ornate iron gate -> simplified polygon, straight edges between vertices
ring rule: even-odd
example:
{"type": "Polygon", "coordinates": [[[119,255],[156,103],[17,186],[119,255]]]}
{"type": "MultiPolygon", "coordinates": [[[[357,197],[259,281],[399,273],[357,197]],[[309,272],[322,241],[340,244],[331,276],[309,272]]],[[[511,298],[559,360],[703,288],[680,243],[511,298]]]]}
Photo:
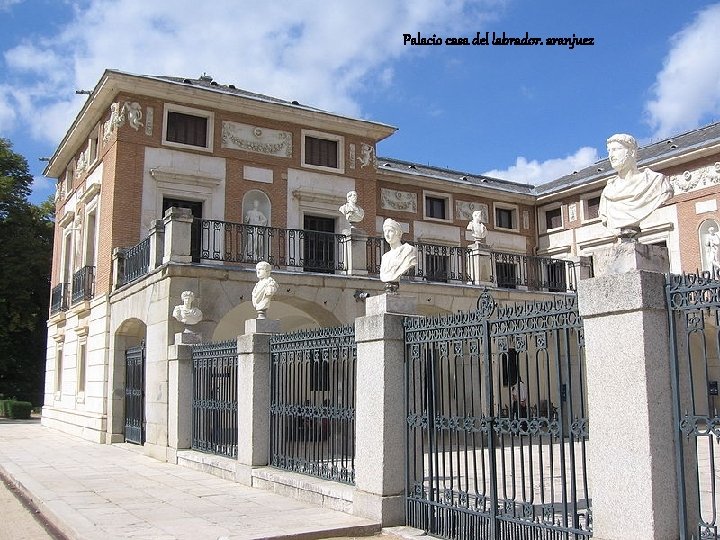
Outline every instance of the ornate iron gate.
{"type": "Polygon", "coordinates": [[[145,347],[144,343],[137,347],[130,348],[125,351],[126,367],[125,394],[125,441],[140,445],[144,444],[144,381],[145,347]]]}
{"type": "Polygon", "coordinates": [[[588,436],[586,412],[583,330],[574,295],[558,295],[547,301],[497,305],[489,293],[482,293],[477,311],[441,317],[405,318],[407,425],[407,524],[447,539],[555,539],[586,538],[592,536],[590,495],[587,482],[585,445],[588,436]]]}
{"type": "Polygon", "coordinates": [[[720,417],[717,406],[720,368],[720,280],[708,272],[700,274],[668,275],[666,286],[671,346],[671,368],[675,428],[678,436],[674,437],[677,456],[678,495],[681,538],[708,539],[718,538],[718,514],[719,510],[717,475],[720,469],[716,464],[720,456],[718,449],[720,442],[720,417]]]}

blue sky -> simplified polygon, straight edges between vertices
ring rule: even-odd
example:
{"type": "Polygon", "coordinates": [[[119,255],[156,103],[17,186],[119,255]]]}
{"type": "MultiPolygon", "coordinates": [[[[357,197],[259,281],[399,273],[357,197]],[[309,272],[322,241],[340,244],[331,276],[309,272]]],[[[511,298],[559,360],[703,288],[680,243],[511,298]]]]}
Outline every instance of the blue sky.
{"type": "Polygon", "coordinates": [[[33,201],[42,200],[53,191],[53,183],[41,176],[45,165],[37,158],[51,155],[84,101],[74,90],[92,88],[106,67],[141,74],[199,77],[204,71],[220,82],[346,114],[389,123],[400,130],[378,147],[378,155],[532,183],[548,181],[605,157],[605,139],[615,132],[630,132],[644,144],[720,120],[720,2],[686,0],[682,2],[633,1],[579,2],[575,0],[366,0],[362,2],[290,0],[261,3],[247,0],[81,0],[0,0],[0,137],[10,138],[16,151],[26,156],[35,179],[33,201]],[[593,37],[593,46],[403,46],[403,35],[472,37],[487,32],[518,37],[593,37]]]}

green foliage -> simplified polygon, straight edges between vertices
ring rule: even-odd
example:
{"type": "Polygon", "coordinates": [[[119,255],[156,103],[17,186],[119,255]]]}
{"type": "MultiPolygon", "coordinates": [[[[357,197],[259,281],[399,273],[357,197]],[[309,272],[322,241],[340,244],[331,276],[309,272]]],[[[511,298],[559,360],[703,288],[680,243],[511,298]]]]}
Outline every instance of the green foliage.
{"type": "Polygon", "coordinates": [[[0,361],[0,393],[36,402],[41,402],[46,346],[46,322],[48,312],[50,273],[54,225],[52,219],[52,204],[49,200],[37,206],[30,203],[27,199],[31,189],[32,179],[25,158],[13,152],[11,143],[5,139],[0,138],[0,262],[0,361]]]}
{"type": "Polygon", "coordinates": [[[8,403],[12,400],[0,399],[0,417],[5,417],[9,416],[9,408],[8,403]]]}
{"type": "Polygon", "coordinates": [[[6,405],[7,417],[15,419],[29,419],[31,416],[32,407],[32,403],[27,401],[23,401],[9,400],[6,405]]]}

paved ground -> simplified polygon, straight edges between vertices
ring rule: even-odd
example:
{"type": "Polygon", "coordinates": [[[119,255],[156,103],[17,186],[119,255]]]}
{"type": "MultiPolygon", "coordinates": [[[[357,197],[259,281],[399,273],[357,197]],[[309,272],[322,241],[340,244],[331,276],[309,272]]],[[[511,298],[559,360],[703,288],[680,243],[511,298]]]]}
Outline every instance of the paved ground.
{"type": "MultiPolygon", "coordinates": [[[[224,539],[295,538],[304,539],[365,536],[380,532],[378,525],[370,521],[288,498],[262,490],[250,488],[200,472],[161,462],[117,446],[95,444],[42,427],[38,422],[22,422],[0,419],[0,472],[36,505],[41,514],[70,539],[105,540],[128,538],[160,540],[181,539],[224,539]]],[[[29,523],[5,491],[0,497],[1,518],[0,539],[50,538],[32,519],[29,523]],[[18,526],[10,525],[11,536],[5,533],[6,508],[10,508],[18,526]]]]}

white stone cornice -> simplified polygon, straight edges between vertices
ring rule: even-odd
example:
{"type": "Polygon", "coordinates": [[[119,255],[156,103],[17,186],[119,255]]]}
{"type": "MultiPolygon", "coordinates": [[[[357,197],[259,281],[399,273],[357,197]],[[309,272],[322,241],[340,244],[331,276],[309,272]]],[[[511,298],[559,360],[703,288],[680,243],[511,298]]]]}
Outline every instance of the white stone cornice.
{"type": "Polygon", "coordinates": [[[75,217],[75,213],[74,209],[66,211],[66,212],[61,219],[59,219],[57,223],[59,227],[63,228],[67,228],[73,221],[75,217]]]}
{"type": "Polygon", "coordinates": [[[191,174],[186,171],[182,171],[171,169],[161,168],[151,168],[149,171],[151,176],[159,183],[166,183],[175,184],[179,181],[186,184],[192,184],[210,188],[214,188],[218,186],[223,182],[224,178],[218,177],[212,177],[205,174],[191,174]]]}
{"type": "Polygon", "coordinates": [[[302,202],[311,203],[321,203],[333,205],[338,207],[346,202],[346,198],[340,196],[319,192],[304,188],[300,188],[292,191],[293,197],[302,202]]]}

